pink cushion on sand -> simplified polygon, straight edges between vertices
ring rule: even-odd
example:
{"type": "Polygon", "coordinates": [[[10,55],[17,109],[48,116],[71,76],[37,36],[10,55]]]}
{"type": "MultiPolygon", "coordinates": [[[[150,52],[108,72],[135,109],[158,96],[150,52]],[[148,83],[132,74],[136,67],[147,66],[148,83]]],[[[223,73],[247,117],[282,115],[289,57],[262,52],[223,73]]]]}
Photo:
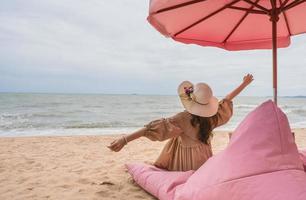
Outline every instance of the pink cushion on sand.
{"type": "Polygon", "coordinates": [[[180,200],[263,200],[306,200],[306,176],[301,159],[292,135],[286,115],[271,101],[267,101],[259,106],[244,119],[233,133],[230,143],[225,150],[212,157],[195,172],[172,172],[166,171],[150,166],[141,164],[137,165],[126,165],[129,171],[138,184],[153,195],[160,199],[171,200],[171,199],[180,200]]]}
{"type": "Polygon", "coordinates": [[[271,101],[267,101],[258,107],[245,118],[233,133],[231,140],[227,148],[218,154],[212,157],[193,174],[183,186],[176,190],[175,199],[180,200],[196,200],[200,199],[219,200],[287,200],[291,199],[298,200],[306,200],[306,174],[303,169],[303,165],[300,159],[296,144],[294,142],[286,115],[271,101]]]}
{"type": "Polygon", "coordinates": [[[173,171],[166,171],[158,168],[151,165],[143,164],[126,164],[128,171],[132,176],[135,181],[144,189],[159,199],[164,200],[168,200],[173,199],[175,190],[177,186],[182,184],[186,182],[189,177],[191,176],[194,171],[179,172],[173,171]]]}

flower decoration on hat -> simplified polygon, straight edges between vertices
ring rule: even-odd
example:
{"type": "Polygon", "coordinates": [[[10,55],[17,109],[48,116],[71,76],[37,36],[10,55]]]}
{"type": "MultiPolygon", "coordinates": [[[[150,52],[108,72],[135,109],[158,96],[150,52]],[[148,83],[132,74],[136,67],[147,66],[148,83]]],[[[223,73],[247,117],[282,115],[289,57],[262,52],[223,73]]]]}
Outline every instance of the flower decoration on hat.
{"type": "Polygon", "coordinates": [[[191,99],[191,95],[193,92],[193,87],[184,87],[185,94],[191,99]]]}

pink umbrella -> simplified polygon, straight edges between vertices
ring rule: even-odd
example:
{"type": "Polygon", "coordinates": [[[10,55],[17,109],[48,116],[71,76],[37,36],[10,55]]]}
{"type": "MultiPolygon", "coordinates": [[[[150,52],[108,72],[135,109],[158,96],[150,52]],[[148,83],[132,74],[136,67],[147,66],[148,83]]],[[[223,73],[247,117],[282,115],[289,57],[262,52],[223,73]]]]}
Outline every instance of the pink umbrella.
{"type": "Polygon", "coordinates": [[[150,4],[148,21],[162,34],[177,41],[189,44],[196,44],[204,46],[212,46],[230,50],[273,49],[273,78],[274,100],[277,104],[277,48],[282,47],[288,47],[290,44],[290,36],[300,34],[306,32],[306,0],[150,0],[150,4]]]}

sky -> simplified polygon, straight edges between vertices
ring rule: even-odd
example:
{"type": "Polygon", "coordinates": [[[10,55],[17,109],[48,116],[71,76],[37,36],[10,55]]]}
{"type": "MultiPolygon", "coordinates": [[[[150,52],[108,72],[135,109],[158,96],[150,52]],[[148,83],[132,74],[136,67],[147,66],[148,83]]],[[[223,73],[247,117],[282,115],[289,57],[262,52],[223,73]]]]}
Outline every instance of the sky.
{"type": "MultiPolygon", "coordinates": [[[[226,94],[239,85],[245,73],[252,73],[255,79],[252,84],[241,94],[251,96],[272,96],[272,54],[270,50],[230,52],[218,48],[181,44],[163,36],[147,23],[146,19],[148,12],[149,0],[89,0],[85,1],[77,0],[10,0],[0,2],[0,92],[89,93],[130,94],[167,94],[172,95],[176,93],[176,89],[180,82],[188,80],[194,83],[205,82],[211,86],[215,95],[221,96],[226,94]]],[[[306,35],[293,37],[289,48],[279,49],[279,84],[279,95],[286,96],[306,95],[305,77],[306,73],[306,35]]]]}

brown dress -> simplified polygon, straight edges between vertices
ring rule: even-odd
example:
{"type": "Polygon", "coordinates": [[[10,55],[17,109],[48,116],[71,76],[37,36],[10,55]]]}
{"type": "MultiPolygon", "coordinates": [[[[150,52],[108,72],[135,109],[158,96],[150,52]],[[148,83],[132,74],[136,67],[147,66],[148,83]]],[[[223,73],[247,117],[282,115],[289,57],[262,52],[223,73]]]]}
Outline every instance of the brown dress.
{"type": "MultiPolygon", "coordinates": [[[[208,158],[212,156],[212,150],[210,141],[211,137],[209,140],[208,145],[202,142],[198,139],[199,129],[198,127],[193,127],[190,122],[191,118],[191,114],[186,111],[177,114],[169,118],[164,118],[153,121],[146,125],[145,124],[146,129],[144,135],[146,137],[153,141],[163,141],[169,139],[159,156],[154,165],[158,167],[173,171],[185,171],[198,169],[208,158]]],[[[232,101],[223,98],[219,103],[219,106],[217,114],[211,120],[212,127],[215,128],[226,123],[232,115],[233,109],[232,101]]]]}

